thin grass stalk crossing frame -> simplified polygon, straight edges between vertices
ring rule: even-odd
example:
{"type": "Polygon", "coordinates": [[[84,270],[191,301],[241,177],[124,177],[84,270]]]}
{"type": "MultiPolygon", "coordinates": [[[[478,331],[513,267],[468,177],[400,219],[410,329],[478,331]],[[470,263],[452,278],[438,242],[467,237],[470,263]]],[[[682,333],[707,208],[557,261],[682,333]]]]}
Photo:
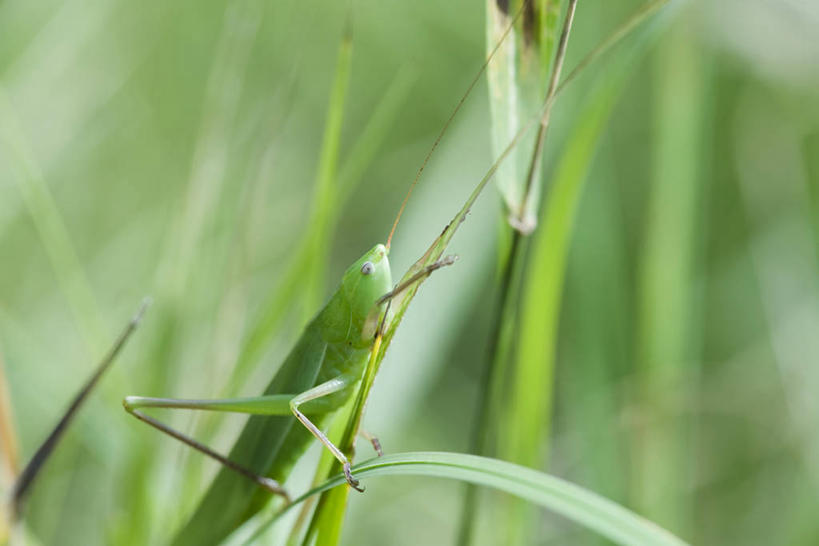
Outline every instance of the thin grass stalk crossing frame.
{"type": "MultiPolygon", "coordinates": [[[[653,523],[598,495],[559,478],[508,462],[467,454],[439,452],[416,452],[387,455],[366,461],[354,467],[354,472],[363,477],[410,475],[444,478],[466,481],[474,484],[498,489],[540,505],[591,529],[619,544],[641,546],[685,546],[685,542],[653,523]]],[[[286,512],[312,496],[344,484],[344,476],[337,475],[297,498],[288,506],[262,525],[245,544],[251,544],[269,525],[286,512]]]]}
{"type": "Polygon", "coordinates": [[[23,469],[15,481],[12,491],[12,515],[11,520],[19,519],[23,512],[23,504],[30,489],[42,468],[65,433],[78,412],[99,381],[111,366],[131,335],[135,331],[151,302],[150,298],[146,298],[96,368],[94,372],[77,393],[66,411],[23,469]]]}
{"type": "Polygon", "coordinates": [[[541,117],[534,148],[532,154],[529,168],[527,172],[523,197],[514,227],[518,230],[526,231],[527,229],[524,225],[524,216],[531,196],[537,170],[537,166],[541,159],[543,147],[549,124],[554,97],[557,91],[557,85],[560,80],[561,73],[565,58],[567,46],[577,4],[577,0],[569,0],[560,39],[553,66],[545,101],[548,106],[544,110],[541,117]]]}

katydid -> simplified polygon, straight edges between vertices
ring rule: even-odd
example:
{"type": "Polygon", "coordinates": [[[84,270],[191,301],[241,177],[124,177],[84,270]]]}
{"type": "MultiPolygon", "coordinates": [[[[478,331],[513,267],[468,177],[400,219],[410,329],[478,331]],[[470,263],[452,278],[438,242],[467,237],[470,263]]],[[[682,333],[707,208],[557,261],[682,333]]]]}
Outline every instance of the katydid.
{"type": "Polygon", "coordinates": [[[281,484],[292,466],[308,447],[312,434],[342,463],[348,484],[360,491],[364,491],[350,472],[350,464],[346,457],[325,435],[321,429],[333,412],[342,407],[357,390],[370,355],[376,331],[383,322],[388,300],[439,268],[453,263],[452,257],[434,262],[391,291],[393,287],[387,248],[379,243],[356,261],[343,275],[341,284],[325,306],[308,325],[263,394],[256,397],[216,400],[187,400],[128,396],[123,402],[126,410],[141,420],[217,460],[226,467],[216,478],[196,513],[179,535],[176,543],[193,543],[218,542],[258,509],[273,493],[289,499],[281,484]],[[207,410],[253,414],[229,455],[225,457],[140,411],[145,407],[207,410]],[[235,473],[243,475],[247,480],[236,479],[235,473]]]}
{"type": "MultiPolygon", "coordinates": [[[[282,485],[294,464],[302,457],[313,437],[319,440],[341,464],[348,484],[359,491],[364,491],[350,471],[350,463],[344,452],[331,442],[322,430],[336,412],[360,392],[365,371],[372,359],[381,357],[418,285],[433,272],[454,262],[454,257],[442,257],[448,243],[497,169],[525,131],[535,122],[534,117],[520,131],[478,184],[459,211],[427,251],[394,286],[388,256],[391,239],[414,186],[443,133],[435,141],[401,206],[386,243],[375,245],[347,269],[337,290],[304,330],[262,395],[254,397],[210,400],[159,398],[128,396],[123,401],[124,408],[138,419],[220,462],[223,466],[192,516],[176,535],[174,544],[212,544],[220,542],[263,507],[273,494],[290,501],[282,485]],[[227,457],[221,454],[143,412],[142,408],[186,409],[251,414],[250,418],[227,457]],[[394,316],[389,311],[393,300],[400,302],[394,316]]],[[[487,60],[444,126],[445,130],[486,67],[487,60]]]]}

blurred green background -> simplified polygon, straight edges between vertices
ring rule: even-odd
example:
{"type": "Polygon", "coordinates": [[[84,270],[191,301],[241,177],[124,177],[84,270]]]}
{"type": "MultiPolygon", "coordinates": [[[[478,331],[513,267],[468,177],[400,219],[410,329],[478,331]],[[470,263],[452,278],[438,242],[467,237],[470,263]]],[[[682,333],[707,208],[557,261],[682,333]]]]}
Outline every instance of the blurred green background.
{"type": "MultiPolygon", "coordinates": [[[[0,350],[21,462],[29,458],[145,294],[156,299],[140,329],[68,434],[33,491],[24,524],[41,544],[162,543],[192,507],[215,466],[127,416],[119,402],[125,394],[210,398],[224,393],[250,323],[298,254],[309,219],[330,89],[343,28],[352,25],[353,60],[340,144],[339,170],[352,194],[339,207],[316,297],[293,298],[261,362],[235,390],[255,395],[349,263],[386,235],[408,186],[437,133],[482,63],[486,47],[482,2],[274,1],[201,2],[47,1],[2,0],[0,14],[0,350]],[[364,138],[368,121],[385,99],[386,130],[374,140],[364,138]],[[350,156],[370,158],[350,166],[350,156]]],[[[695,544],[818,544],[819,538],[819,260],[819,4],[796,0],[689,2],[632,71],[595,154],[575,217],[561,307],[548,470],[646,515],[695,544]]],[[[436,274],[421,290],[387,355],[364,421],[388,451],[466,450],[493,307],[499,198],[490,188],[457,235],[450,250],[461,257],[456,266],[436,274]]],[[[395,276],[405,270],[440,231],[491,163],[487,90],[481,80],[423,176],[394,239],[391,259],[395,276]]],[[[463,488],[454,482],[399,478],[368,482],[366,495],[353,495],[344,537],[347,544],[447,544],[456,534],[463,488]]],[[[568,69],[642,3],[580,0],[569,48],[568,69]]],[[[547,182],[597,73],[623,52],[617,48],[565,90],[556,106],[543,169],[547,182]]],[[[168,420],[226,450],[242,418],[210,419],[175,413],[168,420]]],[[[591,544],[603,541],[545,512],[537,517],[536,544],[591,544]]],[[[303,486],[306,470],[292,480],[295,490],[303,486]]],[[[489,530],[483,543],[504,543],[489,530]]],[[[3,489],[10,487],[9,465],[4,466],[3,489]]]]}

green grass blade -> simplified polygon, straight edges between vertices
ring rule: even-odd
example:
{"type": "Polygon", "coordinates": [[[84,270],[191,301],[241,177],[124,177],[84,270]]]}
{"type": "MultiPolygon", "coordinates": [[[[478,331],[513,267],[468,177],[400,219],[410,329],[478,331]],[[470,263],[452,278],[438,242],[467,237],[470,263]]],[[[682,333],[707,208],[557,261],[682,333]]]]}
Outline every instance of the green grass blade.
{"type": "MultiPolygon", "coordinates": [[[[506,492],[548,509],[595,531],[619,544],[660,546],[683,545],[683,541],[647,520],[612,502],[592,492],[557,477],[499,460],[466,454],[439,452],[415,452],[389,455],[369,460],[353,467],[353,471],[358,478],[369,478],[383,476],[406,476],[437,477],[464,481],[506,492]]],[[[338,475],[296,499],[290,508],[313,496],[345,483],[344,475],[338,475]]],[[[268,521],[262,528],[272,523],[268,521]]]]}
{"type": "Polygon", "coordinates": [[[696,310],[698,297],[697,280],[702,273],[698,257],[701,233],[701,196],[703,191],[700,173],[704,118],[703,97],[704,72],[697,46],[683,24],[691,20],[689,12],[667,37],[654,60],[657,80],[655,142],[653,149],[653,170],[639,291],[638,356],[641,411],[654,417],[638,432],[635,449],[639,471],[634,474],[634,495],[642,511],[680,533],[688,531],[694,506],[688,499],[688,485],[693,477],[691,442],[694,431],[690,420],[682,418],[668,419],[674,412],[668,397],[657,398],[656,393],[674,391],[682,400],[695,394],[686,392],[689,378],[696,372],[700,348],[696,310]]]}
{"type": "MultiPolygon", "coordinates": [[[[514,372],[511,388],[506,399],[497,452],[501,458],[536,468],[543,465],[551,419],[553,374],[566,265],[576,213],[597,144],[623,86],[626,70],[609,73],[592,97],[570,136],[554,177],[541,228],[535,234],[523,285],[514,372]]],[[[509,533],[525,524],[525,510],[513,505],[510,509],[509,533]]]]}
{"type": "MultiPolygon", "coordinates": [[[[511,259],[514,268],[525,267],[522,284],[516,271],[511,273],[508,288],[516,296],[506,297],[508,301],[521,302],[520,308],[501,309],[505,323],[518,323],[514,333],[504,332],[506,338],[515,338],[498,344],[499,351],[495,356],[487,390],[489,397],[487,419],[494,420],[494,425],[483,425],[488,429],[501,431],[495,450],[484,442],[484,453],[497,454],[502,458],[537,468],[544,463],[549,431],[552,375],[558,334],[558,324],[564,281],[566,260],[577,207],[597,142],[626,79],[631,72],[629,68],[635,56],[644,50],[644,39],[630,53],[622,57],[600,77],[596,89],[569,136],[567,146],[556,169],[543,218],[544,224],[536,235],[528,262],[523,265],[528,241],[521,241],[516,233],[512,248],[518,251],[511,259]]],[[[658,5],[650,4],[651,9],[641,8],[589,55],[595,58],[633,30],[658,5]]],[[[510,537],[525,533],[527,509],[519,503],[513,501],[507,508],[507,516],[500,536],[510,537]]],[[[466,498],[465,515],[470,512],[475,502],[470,490],[466,498]]],[[[653,31],[649,28],[640,31],[643,38],[653,31]]],[[[462,533],[468,533],[468,524],[464,523],[462,533]]],[[[574,70],[568,78],[573,78],[578,72],[574,70]]],[[[566,79],[557,89],[564,89],[566,79]]]]}
{"type": "MultiPolygon", "coordinates": [[[[495,47],[512,20],[512,15],[523,9],[522,16],[515,21],[511,33],[487,67],[492,127],[491,134],[493,152],[499,154],[530,117],[539,111],[547,85],[547,77],[552,58],[562,0],[522,0],[507,3],[487,0],[487,48],[495,47]]],[[[534,186],[527,201],[526,197],[527,177],[536,140],[535,133],[523,138],[510,157],[498,170],[496,183],[506,205],[510,218],[519,218],[524,207],[523,216],[527,225],[535,226],[540,185],[534,186]]],[[[533,174],[537,177],[539,162],[533,174]]]]}
{"type": "Polygon", "coordinates": [[[348,487],[337,487],[324,492],[320,497],[319,504],[316,509],[314,522],[305,538],[303,545],[314,544],[320,544],[324,546],[333,546],[340,543],[342,528],[350,491],[348,487]]]}

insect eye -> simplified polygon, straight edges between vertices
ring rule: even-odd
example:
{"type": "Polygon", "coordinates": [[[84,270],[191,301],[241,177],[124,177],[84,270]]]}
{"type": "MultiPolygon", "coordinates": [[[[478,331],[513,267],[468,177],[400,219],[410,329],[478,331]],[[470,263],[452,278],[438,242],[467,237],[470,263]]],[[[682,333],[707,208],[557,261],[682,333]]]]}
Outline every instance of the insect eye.
{"type": "Polygon", "coordinates": [[[374,272],[375,268],[372,262],[367,261],[362,265],[361,270],[362,274],[367,275],[371,274],[374,272]]]}

